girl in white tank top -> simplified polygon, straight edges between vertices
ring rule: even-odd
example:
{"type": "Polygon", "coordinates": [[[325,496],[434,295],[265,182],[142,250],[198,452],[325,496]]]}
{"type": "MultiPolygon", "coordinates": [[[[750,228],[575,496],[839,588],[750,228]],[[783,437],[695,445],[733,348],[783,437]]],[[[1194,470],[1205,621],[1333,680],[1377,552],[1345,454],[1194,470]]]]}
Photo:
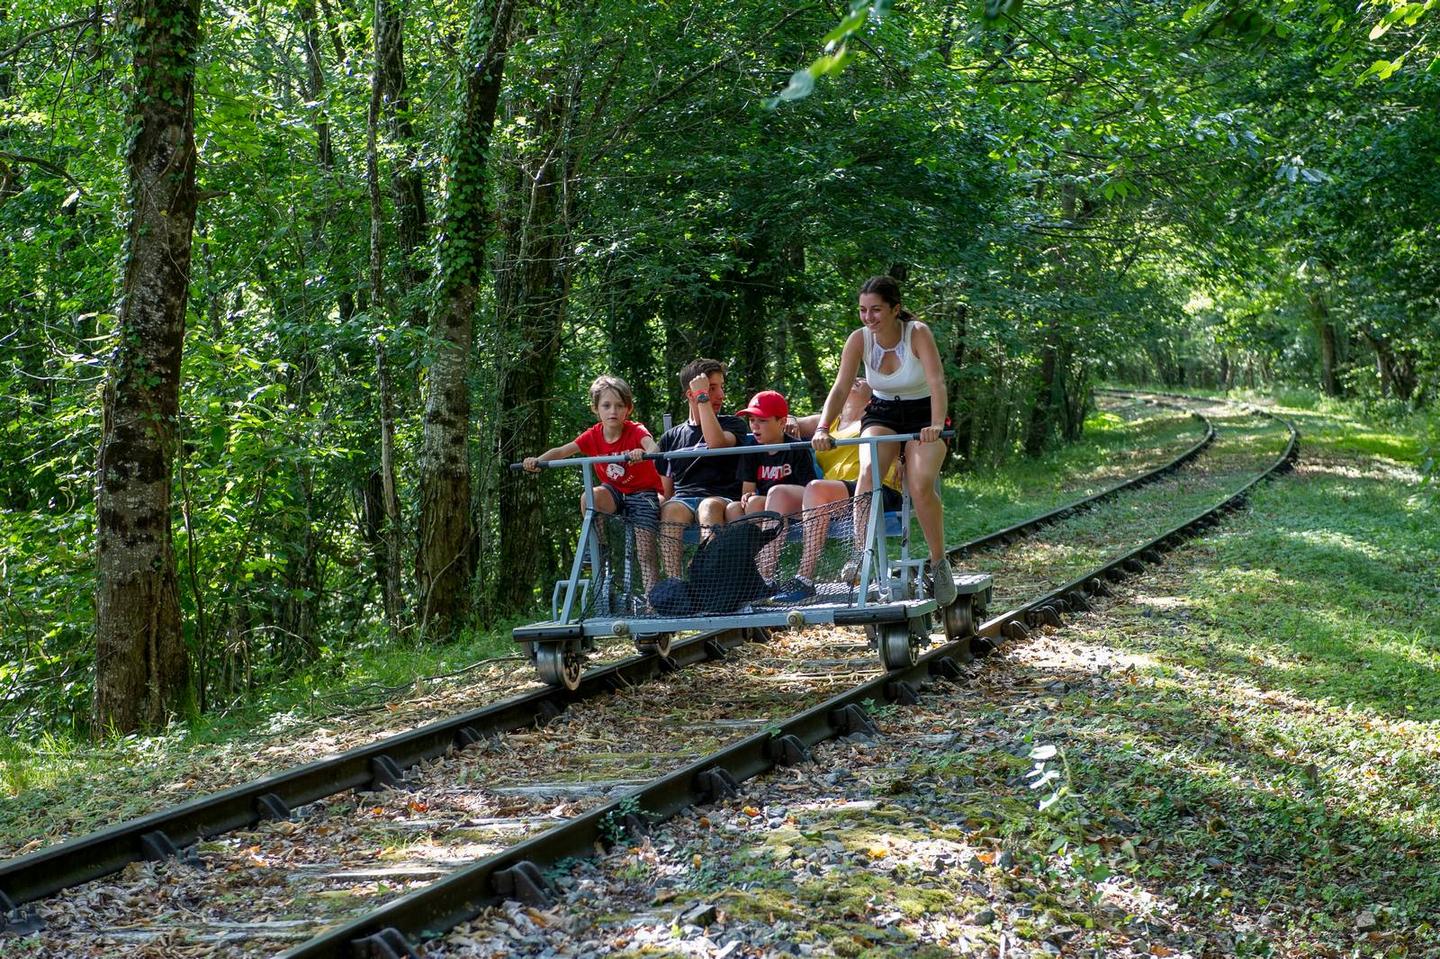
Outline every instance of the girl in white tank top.
{"type": "MultiPolygon", "coordinates": [[[[934,598],[940,606],[947,606],[957,598],[953,574],[945,552],[942,503],[938,491],[938,478],[947,447],[940,440],[947,399],[941,359],[932,332],[902,308],[898,283],[888,275],[867,279],[858,296],[863,327],[847,339],[835,380],[819,421],[828,425],[838,414],[862,365],[874,395],[863,419],[863,436],[914,434],[919,438],[905,441],[906,484],[929,549],[934,598]],[[875,329],[888,333],[899,325],[898,341],[888,349],[876,340],[875,329]],[[881,372],[890,354],[899,362],[893,372],[881,372]]],[[[861,446],[862,470],[856,493],[853,521],[857,542],[864,536],[869,511],[863,507],[873,479],[872,458],[883,476],[899,454],[900,442],[861,446]]],[[[827,428],[820,426],[812,440],[817,450],[826,451],[833,445],[827,428]]]]}
{"type": "Polygon", "coordinates": [[[875,395],[883,399],[920,399],[930,396],[930,389],[923,365],[911,345],[911,341],[915,323],[911,321],[901,321],[902,337],[894,347],[887,349],[877,341],[873,332],[869,327],[863,328],[865,349],[864,356],[866,379],[870,384],[875,395]],[[882,373],[880,369],[887,354],[894,354],[899,362],[898,368],[889,374],[882,373]]]}

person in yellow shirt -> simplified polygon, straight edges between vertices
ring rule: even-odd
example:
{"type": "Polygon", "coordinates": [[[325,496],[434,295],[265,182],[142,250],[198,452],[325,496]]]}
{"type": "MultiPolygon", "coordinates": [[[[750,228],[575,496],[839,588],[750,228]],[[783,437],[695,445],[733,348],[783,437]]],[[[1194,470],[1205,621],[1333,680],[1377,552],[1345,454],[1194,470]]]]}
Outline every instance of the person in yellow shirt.
{"type": "MultiPolygon", "coordinates": [[[[836,517],[846,515],[849,502],[854,495],[860,472],[860,446],[846,445],[815,452],[824,478],[811,481],[803,489],[793,486],[775,489],[766,507],[787,515],[800,508],[805,510],[804,544],[798,574],[772,598],[777,603],[799,603],[815,594],[814,573],[827,538],[829,522],[836,517]]],[[[834,439],[850,439],[861,435],[863,414],[873,394],[866,379],[857,377],[837,419],[830,426],[829,435],[834,439]]],[[[893,512],[901,509],[901,469],[898,459],[885,477],[882,495],[884,511],[893,512]]],[[[797,419],[793,430],[802,438],[812,438],[820,423],[820,416],[816,414],[797,419]]],[[[848,581],[855,579],[855,571],[847,567],[842,576],[848,581]]]]}

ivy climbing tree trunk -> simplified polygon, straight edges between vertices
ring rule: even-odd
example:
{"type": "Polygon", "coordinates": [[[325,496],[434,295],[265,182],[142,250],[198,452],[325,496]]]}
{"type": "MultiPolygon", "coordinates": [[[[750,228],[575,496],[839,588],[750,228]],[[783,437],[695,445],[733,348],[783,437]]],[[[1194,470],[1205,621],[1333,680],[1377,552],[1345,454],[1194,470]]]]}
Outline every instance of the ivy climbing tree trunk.
{"type": "Polygon", "coordinates": [[[188,659],[182,636],[177,576],[170,517],[172,475],[178,428],[179,391],[196,197],[193,87],[200,12],[200,0],[136,0],[127,9],[135,72],[129,119],[135,130],[127,155],[129,219],[118,325],[119,335],[105,390],[103,427],[97,467],[97,572],[95,717],[97,730],[129,731],[160,725],[181,706],[188,690],[188,659]]]}
{"type": "Polygon", "coordinates": [[[429,325],[429,364],[419,468],[420,510],[416,567],[420,625],[427,635],[442,639],[451,637],[465,616],[470,581],[474,570],[474,529],[470,506],[471,480],[469,457],[470,400],[468,390],[474,311],[485,272],[485,247],[491,229],[487,195],[490,143],[501,89],[509,31],[517,0],[476,0],[467,30],[464,61],[468,66],[459,116],[451,138],[439,257],[440,287],[429,325]]]}

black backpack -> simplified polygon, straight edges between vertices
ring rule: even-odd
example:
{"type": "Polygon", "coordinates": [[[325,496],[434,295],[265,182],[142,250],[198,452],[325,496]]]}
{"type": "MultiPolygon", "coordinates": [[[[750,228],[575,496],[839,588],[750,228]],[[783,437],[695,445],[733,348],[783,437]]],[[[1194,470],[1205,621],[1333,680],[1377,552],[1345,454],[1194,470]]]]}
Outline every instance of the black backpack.
{"type": "Polygon", "coordinates": [[[760,575],[756,563],[758,553],[779,535],[784,526],[782,515],[772,511],[764,511],[742,517],[717,529],[710,539],[701,544],[691,561],[686,580],[668,579],[657,584],[650,594],[651,606],[660,614],[670,616],[682,616],[700,613],[717,614],[733,613],[745,605],[768,596],[772,588],[760,575]]]}

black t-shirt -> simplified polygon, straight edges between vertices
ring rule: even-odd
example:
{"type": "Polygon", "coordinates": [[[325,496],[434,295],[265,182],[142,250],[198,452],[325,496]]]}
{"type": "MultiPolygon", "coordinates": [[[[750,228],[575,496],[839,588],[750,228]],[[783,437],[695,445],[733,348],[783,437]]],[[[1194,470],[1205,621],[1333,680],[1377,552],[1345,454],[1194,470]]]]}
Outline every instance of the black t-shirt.
{"type": "MultiPolygon", "coordinates": [[[[766,494],[773,486],[784,484],[803,486],[818,477],[812,450],[807,447],[786,450],[749,452],[738,457],[736,477],[739,482],[755,482],[757,493],[766,494]]],[[[783,442],[795,442],[799,438],[786,435],[783,442]]]]}
{"type": "MultiPolygon", "coordinates": [[[[736,500],[740,494],[740,484],[736,475],[735,456],[709,456],[703,457],[659,460],[657,464],[660,474],[672,476],[675,496],[722,496],[736,500]]],[[[679,450],[708,448],[701,426],[687,422],[673,427],[662,435],[658,444],[660,451],[667,452],[679,450]]],[[[741,418],[726,413],[717,417],[722,430],[735,436],[738,443],[743,443],[749,434],[748,424],[741,418]]]]}

